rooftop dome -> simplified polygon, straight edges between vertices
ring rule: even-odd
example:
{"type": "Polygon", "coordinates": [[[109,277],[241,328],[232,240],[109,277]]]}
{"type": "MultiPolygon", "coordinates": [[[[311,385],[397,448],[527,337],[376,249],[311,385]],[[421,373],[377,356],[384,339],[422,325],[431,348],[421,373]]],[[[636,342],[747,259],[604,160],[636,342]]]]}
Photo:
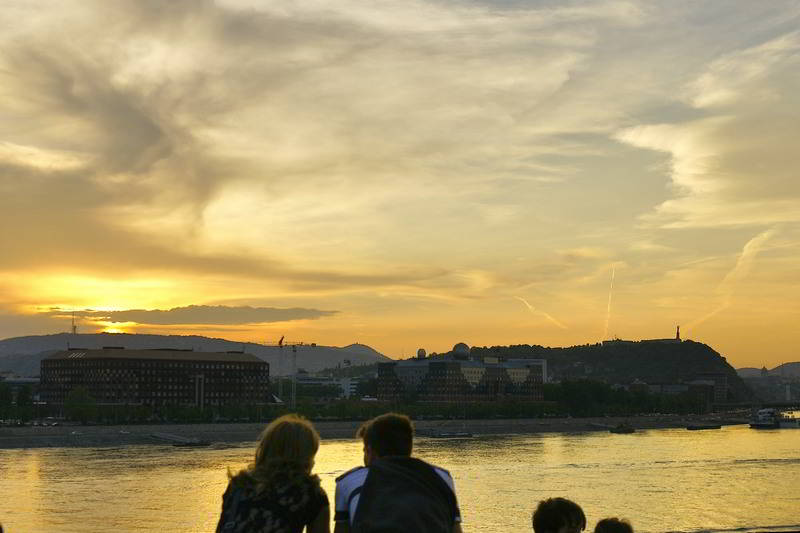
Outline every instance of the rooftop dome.
{"type": "Polygon", "coordinates": [[[427,354],[425,349],[421,348],[417,350],[417,357],[421,359],[423,359],[425,358],[427,354]]]}
{"type": "Polygon", "coordinates": [[[455,354],[462,355],[469,355],[470,351],[470,350],[469,346],[465,343],[462,342],[455,344],[452,350],[455,354]]]}

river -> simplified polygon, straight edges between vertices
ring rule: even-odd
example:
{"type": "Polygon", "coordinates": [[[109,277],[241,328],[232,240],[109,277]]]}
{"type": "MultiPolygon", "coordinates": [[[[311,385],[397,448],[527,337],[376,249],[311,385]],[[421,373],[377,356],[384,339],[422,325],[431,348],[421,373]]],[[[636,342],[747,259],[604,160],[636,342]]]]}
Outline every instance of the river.
{"type": "MultiPolygon", "coordinates": [[[[417,439],[414,454],[451,471],[454,479],[466,531],[500,532],[531,531],[530,512],[539,500],[557,495],[572,498],[585,509],[591,531],[597,520],[611,515],[630,519],[637,532],[692,531],[765,531],[800,530],[800,430],[757,431],[744,426],[729,426],[720,430],[688,431],[681,429],[646,430],[627,435],[594,433],[488,436],[465,439],[417,439]]],[[[214,531],[229,467],[235,470],[246,465],[253,455],[253,444],[222,448],[176,448],[169,446],[129,446],[114,448],[51,448],[0,450],[0,521],[9,533],[174,531],[179,532],[214,531]]],[[[325,440],[320,448],[315,467],[332,502],[335,477],[361,461],[361,444],[353,440],[325,440]]]]}

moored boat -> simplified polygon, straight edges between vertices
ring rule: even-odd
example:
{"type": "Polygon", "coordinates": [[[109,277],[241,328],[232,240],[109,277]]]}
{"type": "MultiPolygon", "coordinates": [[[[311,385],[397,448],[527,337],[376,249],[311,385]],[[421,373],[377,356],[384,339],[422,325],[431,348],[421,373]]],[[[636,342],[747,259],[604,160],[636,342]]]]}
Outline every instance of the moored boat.
{"type": "Polygon", "coordinates": [[[469,438],[474,436],[472,433],[464,431],[457,432],[434,432],[429,435],[432,438],[469,438]]]}
{"type": "Polygon", "coordinates": [[[696,423],[692,424],[688,424],[686,427],[687,430],[706,430],[721,429],[721,424],[709,423],[696,423]]]}
{"type": "Polygon", "coordinates": [[[759,409],[754,415],[750,423],[750,427],[754,429],[778,429],[780,426],[779,419],[779,415],[776,409],[772,408],[766,408],[762,409],[759,409]]]}
{"type": "Polygon", "coordinates": [[[778,419],[779,429],[800,429],[800,419],[796,416],[789,415],[785,413],[781,413],[778,419]]]}
{"type": "Polygon", "coordinates": [[[175,447],[203,447],[208,446],[211,444],[209,441],[201,440],[189,440],[184,442],[176,442],[172,444],[175,447]]]}
{"type": "Polygon", "coordinates": [[[635,432],[635,428],[630,425],[626,423],[621,423],[614,427],[609,430],[611,433],[620,434],[630,434],[635,432]]]}

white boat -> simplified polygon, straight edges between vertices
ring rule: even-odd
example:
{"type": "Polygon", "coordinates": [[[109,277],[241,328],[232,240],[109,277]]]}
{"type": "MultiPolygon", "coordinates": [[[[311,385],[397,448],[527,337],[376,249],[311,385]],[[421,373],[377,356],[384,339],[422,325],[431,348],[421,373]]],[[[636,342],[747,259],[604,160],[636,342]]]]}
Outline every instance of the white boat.
{"type": "Polygon", "coordinates": [[[754,429],[775,429],[779,428],[778,417],[778,412],[772,408],[765,408],[763,409],[759,409],[754,415],[750,423],[750,427],[754,429]]]}
{"type": "Polygon", "coordinates": [[[780,411],[774,408],[765,408],[757,411],[750,423],[750,427],[754,429],[780,429],[791,428],[796,429],[800,428],[800,418],[780,411]]]}
{"type": "Polygon", "coordinates": [[[782,429],[789,428],[796,429],[800,429],[800,419],[799,417],[784,413],[778,418],[779,427],[782,429]]]}

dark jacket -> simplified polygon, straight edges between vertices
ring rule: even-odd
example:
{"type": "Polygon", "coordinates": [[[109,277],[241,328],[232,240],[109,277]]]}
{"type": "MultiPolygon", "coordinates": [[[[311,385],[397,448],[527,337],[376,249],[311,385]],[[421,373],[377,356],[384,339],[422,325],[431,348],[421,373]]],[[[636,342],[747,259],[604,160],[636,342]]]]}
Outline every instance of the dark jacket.
{"type": "Polygon", "coordinates": [[[446,482],[439,476],[431,465],[416,458],[404,456],[389,456],[374,460],[370,464],[353,521],[352,533],[451,533],[456,518],[459,514],[455,495],[446,482]]]}

